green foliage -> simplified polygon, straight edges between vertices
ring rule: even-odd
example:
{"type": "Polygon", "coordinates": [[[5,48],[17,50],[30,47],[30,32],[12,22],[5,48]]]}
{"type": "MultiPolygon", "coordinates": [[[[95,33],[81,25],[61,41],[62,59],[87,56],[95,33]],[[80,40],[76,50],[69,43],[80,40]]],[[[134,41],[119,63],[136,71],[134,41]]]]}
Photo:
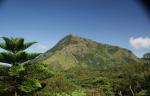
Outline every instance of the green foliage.
{"type": "Polygon", "coordinates": [[[148,96],[147,92],[148,94],[147,90],[141,90],[140,92],[135,95],[138,96],[148,96]]]}
{"type": "Polygon", "coordinates": [[[0,62],[8,63],[12,65],[11,67],[1,67],[0,65],[0,95],[7,96],[7,95],[9,96],[13,94],[16,96],[18,95],[21,96],[25,94],[29,94],[28,95],[45,87],[45,85],[42,81],[52,76],[52,73],[48,70],[46,65],[42,63],[24,63],[27,61],[33,59],[40,54],[38,53],[29,53],[25,52],[25,49],[37,42],[24,42],[24,39],[22,38],[14,38],[2,37],[2,38],[4,41],[4,43],[0,43],[0,47],[7,51],[3,52],[1,52],[0,55],[0,62]]]}
{"type": "Polygon", "coordinates": [[[36,94],[40,96],[44,94],[46,95],[44,96],[49,96],[56,95],[56,93],[61,93],[59,94],[64,93],[69,94],[75,90],[79,88],[78,86],[73,83],[68,79],[65,77],[63,73],[56,74],[56,72],[54,77],[53,75],[53,77],[46,80],[45,79],[43,83],[47,84],[47,86],[39,92],[36,94]]]}
{"type": "Polygon", "coordinates": [[[37,42],[24,42],[24,39],[22,38],[11,38],[13,37],[10,38],[6,37],[2,37],[2,38],[5,42],[0,44],[0,47],[8,51],[15,53],[19,51],[25,50],[26,49],[36,43],[37,42]]]}
{"type": "Polygon", "coordinates": [[[131,96],[134,94],[136,96],[142,96],[138,94],[147,94],[143,96],[149,96],[150,94],[150,82],[149,84],[150,76],[150,66],[149,68],[150,63],[141,61],[143,62],[133,64],[125,65],[119,68],[115,67],[112,67],[108,69],[102,69],[98,70],[87,68],[72,68],[66,71],[65,72],[67,79],[71,80],[73,83],[79,86],[81,86],[82,89],[86,90],[85,92],[88,96],[92,96],[94,93],[94,96],[121,96],[119,95],[126,96],[131,96]],[[146,91],[143,91],[144,90],[146,91]],[[133,93],[132,92],[133,90],[133,93]]]}
{"type": "Polygon", "coordinates": [[[10,63],[12,63],[10,64],[15,63],[15,59],[12,52],[1,52],[0,55],[0,62],[10,63]]]}
{"type": "Polygon", "coordinates": [[[0,61],[3,62],[16,65],[24,62],[28,60],[34,59],[34,58],[40,54],[41,53],[28,53],[24,51],[20,51],[15,53],[9,52],[1,52],[0,55],[0,61]]]}
{"type": "Polygon", "coordinates": [[[24,71],[25,75],[24,78],[32,78],[37,79],[41,81],[44,79],[45,79],[49,78],[53,76],[53,72],[51,72],[48,68],[46,64],[40,63],[32,63],[34,64],[25,65],[25,73],[24,71]]]}
{"type": "Polygon", "coordinates": [[[56,96],[86,96],[85,92],[82,90],[77,90],[73,91],[71,94],[63,93],[65,92],[61,93],[56,93],[56,96]]]}
{"type": "Polygon", "coordinates": [[[67,78],[73,82],[77,85],[82,87],[82,88],[86,90],[85,94],[86,93],[88,96],[92,96],[90,95],[95,94],[94,96],[99,96],[103,95],[114,96],[113,87],[113,82],[109,77],[108,79],[108,75],[106,78],[106,74],[101,73],[100,70],[91,69],[87,68],[89,69],[85,68],[87,69],[83,68],[85,69],[80,68],[78,69],[73,68],[75,69],[70,69],[69,72],[67,70],[66,74],[67,78]]]}
{"type": "Polygon", "coordinates": [[[42,90],[41,90],[40,94],[50,94],[47,92],[51,92],[57,93],[61,95],[63,94],[68,95],[75,90],[80,88],[84,90],[87,96],[92,96],[94,93],[94,96],[132,96],[133,94],[137,95],[140,91],[149,89],[149,85],[148,81],[149,75],[149,69],[148,64],[145,64],[139,59],[129,50],[115,46],[104,44],[97,43],[97,42],[86,39],[76,36],[69,35],[64,38],[53,48],[35,59],[35,61],[41,61],[47,64],[48,64],[49,68],[54,70],[63,75],[61,76],[57,76],[47,81],[43,82],[49,85],[42,90]],[[77,87],[72,87],[75,86],[77,87]]]}
{"type": "Polygon", "coordinates": [[[36,90],[42,87],[40,81],[36,79],[29,79],[23,82],[22,83],[20,87],[20,90],[24,92],[30,92],[34,90],[36,90]]]}
{"type": "Polygon", "coordinates": [[[16,66],[11,66],[13,67],[9,68],[9,72],[8,70],[10,76],[19,77],[21,75],[21,71],[22,72],[26,69],[22,66],[24,65],[20,65],[16,66]]]}
{"type": "Polygon", "coordinates": [[[9,68],[4,66],[0,65],[0,77],[2,75],[3,76],[7,76],[8,74],[9,68]]]}
{"type": "Polygon", "coordinates": [[[146,60],[150,61],[150,51],[149,53],[145,53],[143,57],[144,60],[146,60]]]}
{"type": "Polygon", "coordinates": [[[48,51],[32,61],[32,59],[39,54],[33,53],[35,54],[29,54],[23,50],[27,48],[35,42],[28,43],[24,43],[23,44],[24,40],[19,38],[15,39],[16,38],[4,38],[5,43],[0,44],[3,49],[7,49],[7,51],[0,53],[0,61],[10,63],[14,66],[8,67],[0,66],[0,95],[5,96],[11,96],[16,91],[18,95],[22,96],[26,95],[27,96],[150,96],[150,62],[146,59],[149,55],[145,55],[143,59],[137,59],[132,53],[132,52],[126,49],[120,48],[116,46],[112,46],[105,44],[100,44],[90,40],[74,36],[68,35],[70,36],[66,37],[56,45],[53,49],[48,51]],[[38,63],[32,63],[37,61],[42,61],[48,64],[38,63]],[[15,51],[14,48],[10,48],[15,45],[18,47],[14,47],[20,51],[15,51]],[[52,68],[56,71],[53,73],[48,70],[52,68]],[[27,60],[31,60],[31,62],[26,62],[27,60]],[[56,74],[54,77],[53,74],[56,74]]]}

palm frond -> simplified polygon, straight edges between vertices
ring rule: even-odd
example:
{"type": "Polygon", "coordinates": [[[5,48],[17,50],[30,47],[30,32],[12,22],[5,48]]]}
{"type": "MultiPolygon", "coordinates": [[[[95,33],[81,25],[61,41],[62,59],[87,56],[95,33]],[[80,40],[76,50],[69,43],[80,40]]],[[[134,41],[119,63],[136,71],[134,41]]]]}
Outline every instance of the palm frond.
{"type": "Polygon", "coordinates": [[[9,39],[11,38],[6,37],[2,37],[2,38],[5,42],[5,50],[13,52],[14,50],[14,45],[13,38],[9,39]],[[12,39],[12,40],[11,41],[11,39],[12,39]]]}
{"type": "Polygon", "coordinates": [[[3,50],[7,50],[5,43],[0,43],[0,48],[5,49],[3,50]]]}
{"type": "Polygon", "coordinates": [[[5,37],[1,37],[4,41],[4,43],[0,43],[0,47],[5,50],[10,51],[13,49],[13,45],[12,47],[13,43],[12,40],[8,39],[10,38],[5,37]]]}
{"type": "Polygon", "coordinates": [[[33,59],[42,53],[28,53],[24,51],[20,51],[16,53],[15,56],[15,61],[19,63],[22,63],[29,60],[33,59]]]}
{"type": "Polygon", "coordinates": [[[41,54],[42,53],[28,53],[28,60],[34,59],[35,58],[41,54]]]}
{"type": "Polygon", "coordinates": [[[28,60],[28,54],[27,53],[23,51],[20,51],[16,53],[15,56],[15,61],[18,63],[22,63],[28,60]]]}
{"type": "Polygon", "coordinates": [[[9,43],[11,41],[10,38],[6,37],[0,37],[7,43],[9,43]]]}
{"type": "Polygon", "coordinates": [[[24,42],[24,39],[22,38],[11,38],[13,37],[10,38],[6,37],[2,37],[2,38],[4,41],[4,43],[0,43],[0,48],[1,48],[8,51],[15,53],[19,51],[22,51],[26,49],[36,43],[38,42],[24,42]]]}
{"type": "Polygon", "coordinates": [[[24,50],[28,48],[34,44],[38,42],[27,42],[25,43],[24,44],[24,49],[23,47],[24,50]]]}
{"type": "Polygon", "coordinates": [[[23,50],[24,46],[24,39],[22,38],[15,38],[14,43],[15,41],[15,48],[16,46],[15,50],[17,51],[19,51],[23,50]]]}
{"type": "Polygon", "coordinates": [[[15,58],[12,52],[1,52],[0,55],[0,62],[9,63],[10,64],[14,64],[15,60],[15,58]]]}

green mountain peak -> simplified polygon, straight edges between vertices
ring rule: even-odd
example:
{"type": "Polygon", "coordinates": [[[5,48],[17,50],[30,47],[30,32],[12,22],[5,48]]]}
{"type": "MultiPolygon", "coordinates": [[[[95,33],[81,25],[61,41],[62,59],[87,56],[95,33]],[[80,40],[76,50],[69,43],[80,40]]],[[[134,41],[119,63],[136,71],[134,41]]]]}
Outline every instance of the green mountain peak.
{"type": "Polygon", "coordinates": [[[88,68],[88,67],[97,69],[102,68],[114,67],[121,66],[121,65],[134,63],[139,61],[135,55],[129,50],[124,48],[121,48],[117,46],[114,46],[106,44],[98,43],[89,39],[87,39],[77,36],[71,35],[67,35],[61,40],[51,49],[41,55],[34,60],[37,61],[41,61],[47,64],[48,64],[49,67],[55,70],[60,70],[60,69],[64,70],[75,67],[84,67],[88,68]]]}

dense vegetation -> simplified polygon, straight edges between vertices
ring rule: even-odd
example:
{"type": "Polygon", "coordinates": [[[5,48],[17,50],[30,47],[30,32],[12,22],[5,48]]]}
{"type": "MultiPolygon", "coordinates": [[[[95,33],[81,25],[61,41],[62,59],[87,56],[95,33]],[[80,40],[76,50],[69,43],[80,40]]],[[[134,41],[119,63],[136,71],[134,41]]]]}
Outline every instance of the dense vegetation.
{"type": "Polygon", "coordinates": [[[80,67],[76,68],[72,68],[68,70],[55,73],[56,75],[52,78],[44,82],[48,83],[46,84],[48,85],[37,94],[43,94],[39,96],[150,96],[150,61],[142,59],[141,58],[141,62],[139,63],[124,65],[122,67],[118,68],[119,67],[114,67],[106,69],[99,69],[101,70],[86,68],[82,68],[80,67]],[[76,92],[81,95],[71,95],[76,92]]]}
{"type": "MultiPolygon", "coordinates": [[[[10,50],[7,51],[7,55],[9,51],[13,56],[10,58],[5,58],[9,56],[4,57],[3,52],[0,56],[0,61],[5,60],[6,63],[11,63],[13,67],[0,67],[0,95],[5,96],[14,96],[15,92],[17,92],[17,95],[24,96],[83,96],[150,96],[150,53],[146,53],[142,58],[138,58],[134,55],[129,50],[105,44],[100,44],[90,40],[81,38],[80,37],[76,37],[69,35],[62,40],[53,48],[45,53],[41,54],[37,58],[33,59],[36,55],[32,56],[26,53],[27,54],[23,56],[29,58],[19,58],[21,57],[15,54],[24,50],[16,51],[17,53],[10,52],[10,50]],[[41,63],[35,63],[40,61],[47,64],[49,69],[47,71],[47,67],[41,63]],[[12,57],[13,57],[16,61],[20,63],[14,63],[10,62],[12,57]],[[48,72],[52,69],[54,76],[51,77],[51,73],[48,72]],[[13,84],[11,91],[9,88],[10,85],[13,84]],[[5,79],[3,74],[7,73],[5,79]],[[29,59],[31,56],[33,60],[29,59]],[[23,61],[30,60],[27,62],[23,61]],[[14,88],[18,90],[12,89],[14,88]]],[[[18,42],[17,39],[9,39],[15,41],[13,42],[18,42]]],[[[12,47],[16,49],[18,48],[12,47]]]]}
{"type": "Polygon", "coordinates": [[[42,80],[51,77],[51,74],[44,64],[40,63],[28,64],[24,65],[23,63],[34,58],[40,54],[34,53],[28,53],[24,51],[26,49],[35,43],[37,42],[24,42],[24,39],[22,38],[11,38],[3,37],[1,38],[5,41],[2,43],[0,43],[0,47],[4,49],[5,51],[0,53],[0,62],[11,64],[11,66],[9,67],[4,66],[0,66],[0,95],[3,96],[19,96],[28,95],[28,96],[41,89],[44,88],[45,84],[46,83],[42,83],[42,80]],[[39,76],[40,75],[42,76],[39,76]]]}
{"type": "Polygon", "coordinates": [[[48,85],[42,90],[41,90],[39,94],[45,94],[45,96],[50,96],[53,94],[54,96],[58,93],[61,96],[75,96],[71,94],[75,92],[76,92],[80,94],[81,95],[74,95],[77,96],[148,96],[149,94],[149,72],[150,74],[149,66],[149,62],[147,61],[148,57],[148,53],[143,56],[143,59],[138,58],[129,50],[115,46],[108,45],[106,44],[102,44],[86,39],[76,36],[68,35],[59,42],[58,43],[55,47],[43,54],[38,57],[40,58],[36,58],[35,61],[42,61],[47,64],[48,64],[49,68],[50,69],[54,69],[55,73],[56,72],[54,77],[49,80],[45,81],[48,85]]]}

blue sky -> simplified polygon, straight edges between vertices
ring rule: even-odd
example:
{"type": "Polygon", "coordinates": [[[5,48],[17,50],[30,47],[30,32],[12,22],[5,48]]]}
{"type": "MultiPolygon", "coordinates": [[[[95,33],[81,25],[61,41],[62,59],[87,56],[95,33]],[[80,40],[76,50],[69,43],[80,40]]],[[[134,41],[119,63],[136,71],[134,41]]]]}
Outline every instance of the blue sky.
{"type": "Polygon", "coordinates": [[[94,40],[98,42],[111,44],[130,49],[138,56],[142,56],[146,52],[150,52],[150,46],[149,42],[150,38],[150,23],[149,19],[147,15],[141,6],[134,0],[4,0],[0,6],[0,36],[24,37],[28,41],[35,41],[40,42],[29,49],[29,51],[43,52],[49,49],[55,45],[61,38],[68,34],[72,34],[87,38],[94,40]],[[142,47],[135,47],[137,43],[137,45],[142,45],[142,47]],[[146,41],[148,43],[142,43],[146,41]]]}

